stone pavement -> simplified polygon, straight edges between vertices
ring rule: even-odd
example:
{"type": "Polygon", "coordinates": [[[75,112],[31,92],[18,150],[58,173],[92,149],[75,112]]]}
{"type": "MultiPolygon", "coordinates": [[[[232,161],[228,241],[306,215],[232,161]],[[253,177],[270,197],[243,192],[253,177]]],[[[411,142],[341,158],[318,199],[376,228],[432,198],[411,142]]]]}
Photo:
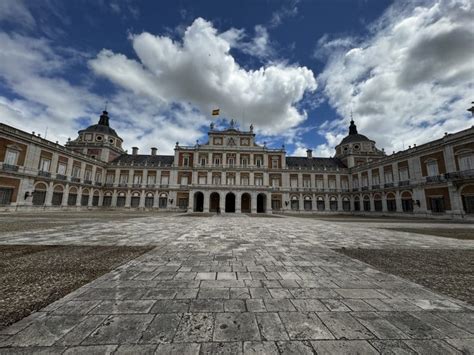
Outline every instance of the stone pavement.
{"type": "Polygon", "coordinates": [[[0,243],[157,245],[155,249],[107,274],[0,332],[0,354],[33,353],[91,354],[96,353],[135,354],[208,354],[212,353],[243,354],[369,354],[386,353],[409,354],[474,354],[474,308],[458,300],[437,294],[416,284],[376,270],[366,264],[332,251],[329,247],[349,246],[444,248],[473,248],[473,242],[433,237],[422,237],[364,226],[348,225],[297,218],[213,217],[205,218],[156,216],[132,221],[93,223],[80,230],[53,230],[0,237],[0,243]]]}

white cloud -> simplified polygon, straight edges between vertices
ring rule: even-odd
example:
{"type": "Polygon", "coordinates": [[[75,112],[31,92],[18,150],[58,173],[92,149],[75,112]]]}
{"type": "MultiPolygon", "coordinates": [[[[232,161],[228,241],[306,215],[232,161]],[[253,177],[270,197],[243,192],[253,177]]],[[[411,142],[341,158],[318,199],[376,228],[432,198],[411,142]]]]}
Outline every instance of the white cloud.
{"type": "Polygon", "coordinates": [[[333,136],[347,131],[351,105],[360,132],[377,141],[379,147],[385,147],[387,151],[399,150],[415,143],[419,144],[441,136],[446,132],[453,132],[473,125],[474,121],[465,110],[471,102],[474,85],[474,27],[471,22],[474,15],[473,3],[469,0],[438,0],[417,5],[407,1],[400,1],[389,9],[378,21],[370,26],[370,35],[365,38],[335,38],[329,41],[327,36],[319,41],[320,48],[316,50],[316,55],[329,54],[327,65],[319,78],[328,101],[337,111],[344,118],[323,128],[329,147],[337,144],[333,136]]]}
{"type": "Polygon", "coordinates": [[[179,103],[189,103],[203,113],[207,113],[218,106],[224,116],[235,119],[245,126],[252,123],[263,133],[271,135],[278,134],[298,125],[306,119],[306,113],[298,111],[295,106],[302,99],[305,92],[316,90],[316,83],[312,71],[306,68],[281,64],[274,64],[254,70],[245,70],[238,64],[230,53],[231,46],[235,46],[239,38],[238,31],[219,33],[210,22],[198,17],[186,30],[182,42],[175,42],[167,36],[155,36],[145,32],[132,37],[133,48],[140,61],[103,49],[96,58],[90,61],[90,65],[94,72],[107,78],[121,87],[138,95],[142,95],[164,104],[179,103]]]}
{"type": "Polygon", "coordinates": [[[0,3],[0,23],[5,22],[17,24],[29,29],[36,27],[36,21],[34,17],[22,0],[2,0],[0,3]]]}

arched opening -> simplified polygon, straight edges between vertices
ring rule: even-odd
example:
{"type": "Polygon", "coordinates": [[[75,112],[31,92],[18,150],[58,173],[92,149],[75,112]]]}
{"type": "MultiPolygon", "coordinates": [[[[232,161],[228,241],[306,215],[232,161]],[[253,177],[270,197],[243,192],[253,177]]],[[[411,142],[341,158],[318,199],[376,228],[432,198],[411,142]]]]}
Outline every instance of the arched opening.
{"type": "Polygon", "coordinates": [[[100,194],[98,190],[95,190],[94,193],[92,200],[92,206],[99,206],[99,202],[100,194]]]}
{"type": "Polygon", "coordinates": [[[404,191],[401,196],[402,210],[407,213],[413,212],[413,203],[412,194],[408,191],[404,191]]]}
{"type": "Polygon", "coordinates": [[[112,192],[108,191],[104,193],[104,195],[102,205],[104,207],[111,207],[112,203],[112,192]]]}
{"type": "Polygon", "coordinates": [[[292,196],[291,199],[291,210],[299,210],[299,200],[298,196],[292,196]]]}
{"type": "Polygon", "coordinates": [[[473,214],[474,212],[474,185],[468,185],[464,187],[463,187],[461,191],[461,194],[464,212],[468,214],[473,214]]]}
{"type": "Polygon", "coordinates": [[[325,209],[325,202],[323,197],[322,196],[318,196],[316,199],[316,206],[318,211],[324,211],[325,209]]]}
{"type": "Polygon", "coordinates": [[[62,202],[63,194],[63,187],[60,185],[58,185],[54,187],[52,199],[52,205],[55,206],[61,206],[62,202]]]}
{"type": "Polygon", "coordinates": [[[78,195],[77,189],[76,187],[72,187],[69,189],[69,193],[67,201],[67,205],[70,206],[75,206],[77,202],[77,193],[78,195]]]}
{"type": "Polygon", "coordinates": [[[235,211],[235,196],[233,193],[229,192],[226,196],[225,201],[225,212],[228,213],[234,213],[235,211]]]}
{"type": "Polygon", "coordinates": [[[387,210],[390,212],[395,212],[396,210],[396,199],[394,194],[392,193],[388,193],[386,196],[387,206],[387,210]]]}
{"type": "Polygon", "coordinates": [[[355,196],[354,201],[354,210],[356,211],[360,211],[360,200],[359,196],[355,196]]]}
{"type": "Polygon", "coordinates": [[[261,193],[257,195],[257,213],[265,213],[266,209],[266,195],[261,193]]]}
{"type": "Polygon", "coordinates": [[[45,202],[47,186],[46,185],[42,183],[38,183],[35,187],[34,191],[33,192],[33,197],[32,201],[33,205],[38,206],[43,205],[45,202]]]}
{"type": "Polygon", "coordinates": [[[311,196],[305,196],[304,199],[304,210],[308,211],[312,210],[312,200],[311,196]]]}
{"type": "Polygon", "coordinates": [[[117,199],[117,203],[116,206],[119,207],[124,207],[126,202],[126,193],[124,192],[119,192],[118,195],[117,199]]]}
{"type": "Polygon", "coordinates": [[[350,199],[347,197],[343,197],[342,203],[342,207],[344,211],[349,212],[350,210],[350,199]]]}
{"type": "Polygon", "coordinates": [[[251,213],[251,198],[250,194],[246,193],[243,193],[241,197],[241,212],[244,213],[251,213]]]}
{"type": "Polygon", "coordinates": [[[380,212],[383,210],[382,201],[381,195],[379,194],[374,194],[374,207],[375,211],[380,212]]]}
{"type": "Polygon", "coordinates": [[[165,193],[160,193],[159,198],[159,208],[162,209],[166,209],[167,207],[168,199],[168,195],[165,193]]]}
{"type": "Polygon", "coordinates": [[[371,210],[370,201],[370,197],[367,195],[366,194],[363,198],[363,210],[367,212],[371,210]]]}
{"type": "Polygon", "coordinates": [[[194,195],[194,212],[203,212],[204,210],[204,194],[201,192],[196,192],[194,195]]]}
{"type": "Polygon", "coordinates": [[[88,206],[89,200],[89,191],[88,189],[84,189],[82,190],[81,199],[81,206],[88,206]]]}
{"type": "Polygon", "coordinates": [[[337,211],[338,209],[338,202],[337,197],[333,196],[331,196],[330,199],[329,204],[330,202],[330,210],[333,211],[337,211]]]}
{"type": "Polygon", "coordinates": [[[145,198],[145,207],[148,208],[153,208],[154,202],[154,196],[153,192],[147,192],[145,198]]]}
{"type": "Polygon", "coordinates": [[[217,192],[213,192],[210,196],[210,212],[220,212],[220,197],[218,193],[217,192]]]}
{"type": "Polygon", "coordinates": [[[133,192],[131,198],[131,207],[134,208],[138,208],[140,203],[140,192],[133,192]]]}

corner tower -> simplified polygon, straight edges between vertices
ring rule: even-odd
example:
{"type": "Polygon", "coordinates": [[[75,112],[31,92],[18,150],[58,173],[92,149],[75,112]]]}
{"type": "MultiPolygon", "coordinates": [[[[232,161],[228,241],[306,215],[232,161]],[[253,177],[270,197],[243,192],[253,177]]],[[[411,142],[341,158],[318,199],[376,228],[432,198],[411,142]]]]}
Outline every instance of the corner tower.
{"type": "Polygon", "coordinates": [[[123,154],[124,152],[122,147],[123,141],[118,135],[115,130],[110,127],[108,112],[104,110],[100,116],[98,123],[90,126],[83,130],[78,131],[78,137],[74,140],[69,140],[65,146],[77,152],[88,155],[96,159],[108,162],[113,160],[123,154]]]}
{"type": "Polygon", "coordinates": [[[335,157],[343,161],[346,166],[350,168],[358,165],[377,160],[383,157],[385,153],[375,147],[375,142],[364,135],[358,133],[358,131],[353,119],[351,118],[349,129],[349,133],[336,147],[336,153],[335,157]]]}

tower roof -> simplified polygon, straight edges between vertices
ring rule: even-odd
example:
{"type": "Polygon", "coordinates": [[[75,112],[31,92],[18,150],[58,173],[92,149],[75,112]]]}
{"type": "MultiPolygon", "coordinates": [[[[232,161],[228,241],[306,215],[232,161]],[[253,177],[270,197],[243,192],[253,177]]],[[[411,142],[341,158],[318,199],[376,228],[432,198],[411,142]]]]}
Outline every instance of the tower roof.
{"type": "Polygon", "coordinates": [[[100,116],[98,124],[92,125],[83,130],[79,131],[79,133],[86,132],[94,132],[101,133],[113,136],[119,138],[120,138],[114,129],[111,128],[109,124],[109,119],[108,112],[104,110],[100,116]]]}
{"type": "Polygon", "coordinates": [[[357,128],[355,124],[353,119],[351,119],[349,129],[349,134],[344,138],[343,139],[340,144],[345,144],[355,142],[370,141],[370,139],[364,135],[358,133],[357,128]]]}

